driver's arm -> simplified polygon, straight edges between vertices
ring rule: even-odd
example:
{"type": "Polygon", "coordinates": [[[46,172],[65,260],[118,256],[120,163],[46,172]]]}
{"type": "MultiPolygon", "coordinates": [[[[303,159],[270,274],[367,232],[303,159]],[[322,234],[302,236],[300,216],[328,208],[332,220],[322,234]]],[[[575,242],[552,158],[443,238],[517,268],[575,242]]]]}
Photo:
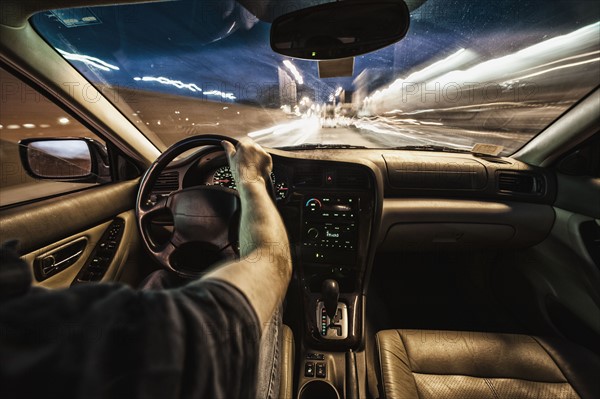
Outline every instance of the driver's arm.
{"type": "Polygon", "coordinates": [[[207,274],[203,279],[216,279],[226,281],[244,293],[255,310],[262,328],[271,320],[275,307],[279,305],[283,299],[291,277],[292,267],[287,234],[281,218],[266,189],[265,175],[268,179],[272,166],[271,157],[258,145],[249,139],[242,139],[236,147],[227,142],[223,143],[241,200],[240,245],[240,261],[226,264],[207,274]]]}

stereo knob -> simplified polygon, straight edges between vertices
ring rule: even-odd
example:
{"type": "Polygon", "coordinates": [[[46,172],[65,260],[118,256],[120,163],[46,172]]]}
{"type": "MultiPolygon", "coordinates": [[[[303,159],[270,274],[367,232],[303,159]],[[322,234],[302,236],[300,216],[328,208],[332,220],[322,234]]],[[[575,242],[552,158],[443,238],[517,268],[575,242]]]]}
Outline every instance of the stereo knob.
{"type": "Polygon", "coordinates": [[[315,211],[320,210],[322,207],[322,203],[316,198],[311,198],[306,202],[305,207],[314,212],[315,211]]]}
{"type": "Polygon", "coordinates": [[[312,227],[310,228],[309,228],[307,232],[307,236],[312,239],[316,239],[319,235],[319,231],[316,228],[312,227]]]}

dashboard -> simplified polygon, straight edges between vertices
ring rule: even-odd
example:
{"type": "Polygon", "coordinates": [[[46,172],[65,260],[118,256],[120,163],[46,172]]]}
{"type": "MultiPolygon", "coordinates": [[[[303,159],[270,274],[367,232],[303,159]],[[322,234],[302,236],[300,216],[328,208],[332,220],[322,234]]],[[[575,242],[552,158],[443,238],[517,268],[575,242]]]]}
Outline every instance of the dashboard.
{"type": "MultiPolygon", "coordinates": [[[[372,149],[285,151],[269,149],[273,162],[272,180],[276,193],[277,206],[286,223],[291,238],[303,246],[314,246],[309,236],[316,233],[306,223],[313,215],[306,206],[320,204],[325,210],[314,223],[321,224],[320,235],[334,234],[323,219],[358,217],[360,212],[325,212],[330,200],[348,207],[348,200],[360,201],[357,210],[366,209],[370,212],[360,224],[358,230],[356,237],[339,243],[331,237],[318,244],[351,245],[355,249],[364,241],[366,247],[376,247],[380,250],[397,250],[406,245],[429,246],[445,245],[460,248],[479,247],[487,245],[495,247],[526,247],[540,241],[549,232],[554,216],[551,206],[556,194],[555,176],[547,170],[530,166],[510,158],[477,156],[470,154],[372,149]],[[370,228],[360,232],[366,224],[370,228]]],[[[187,156],[173,162],[158,177],[151,196],[164,196],[174,191],[202,185],[219,185],[234,190],[236,186],[223,150],[218,147],[204,147],[187,156]]]]}

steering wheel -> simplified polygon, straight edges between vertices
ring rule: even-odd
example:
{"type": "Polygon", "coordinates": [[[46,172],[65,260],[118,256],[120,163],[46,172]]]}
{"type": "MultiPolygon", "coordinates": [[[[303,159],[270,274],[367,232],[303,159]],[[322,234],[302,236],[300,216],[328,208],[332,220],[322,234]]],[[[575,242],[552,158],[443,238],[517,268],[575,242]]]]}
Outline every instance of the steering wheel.
{"type": "MultiPolygon", "coordinates": [[[[238,191],[218,185],[205,185],[186,188],[172,192],[167,196],[158,198],[154,204],[150,199],[150,194],[159,175],[169,163],[179,155],[193,148],[206,145],[222,146],[221,141],[227,141],[236,146],[238,141],[229,137],[217,135],[199,135],[182,140],[172,145],[155,160],[141,179],[136,202],[136,218],[144,245],[149,252],[163,267],[183,277],[191,278],[200,276],[209,265],[220,260],[239,258],[238,241],[241,206],[238,191]],[[162,213],[171,213],[173,220],[173,231],[167,242],[158,243],[152,236],[150,225],[152,217],[162,213]]],[[[274,200],[274,187],[268,175],[265,179],[268,191],[274,200]]]]}

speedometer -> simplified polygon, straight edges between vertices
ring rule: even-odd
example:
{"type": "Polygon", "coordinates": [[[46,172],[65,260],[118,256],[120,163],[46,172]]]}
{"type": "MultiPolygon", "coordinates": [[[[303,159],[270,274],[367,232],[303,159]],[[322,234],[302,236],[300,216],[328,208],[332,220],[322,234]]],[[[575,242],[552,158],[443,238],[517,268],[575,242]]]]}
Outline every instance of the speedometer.
{"type": "Polygon", "coordinates": [[[236,184],[229,166],[224,166],[219,168],[214,172],[213,177],[213,185],[220,185],[232,189],[236,189],[236,184]]]}
{"type": "MultiPolygon", "coordinates": [[[[232,189],[237,189],[236,184],[229,166],[222,166],[215,171],[213,175],[213,185],[220,185],[232,189]]],[[[276,193],[276,200],[282,200],[287,197],[289,188],[285,182],[277,182],[274,173],[271,173],[270,177],[274,185],[276,193]]]]}

